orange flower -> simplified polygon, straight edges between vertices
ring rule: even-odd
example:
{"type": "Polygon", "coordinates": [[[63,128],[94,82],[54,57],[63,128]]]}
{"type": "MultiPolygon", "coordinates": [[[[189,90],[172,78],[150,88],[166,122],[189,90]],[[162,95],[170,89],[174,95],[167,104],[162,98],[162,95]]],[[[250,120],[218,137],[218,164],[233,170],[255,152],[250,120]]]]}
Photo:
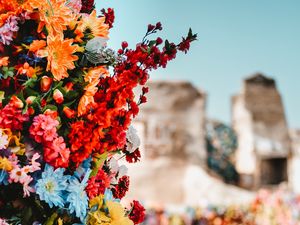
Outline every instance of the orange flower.
{"type": "Polygon", "coordinates": [[[95,10],[89,15],[84,15],[82,16],[82,20],[78,27],[79,31],[76,31],[77,34],[81,34],[82,33],[88,29],[90,29],[93,36],[98,37],[103,37],[107,38],[109,33],[109,27],[106,23],[105,25],[105,17],[102,17],[98,18],[96,14],[96,10],[95,10]]]}
{"type": "Polygon", "coordinates": [[[34,52],[36,52],[41,49],[45,47],[46,45],[46,41],[42,40],[34,40],[30,45],[29,47],[29,51],[34,52]]]}
{"type": "Polygon", "coordinates": [[[98,89],[97,86],[99,82],[100,77],[106,76],[110,75],[109,74],[108,70],[104,67],[102,66],[101,66],[94,68],[90,69],[88,73],[85,76],[85,82],[88,82],[87,86],[84,88],[85,92],[83,96],[81,98],[79,102],[78,109],[78,114],[80,115],[84,115],[89,109],[88,105],[89,106],[92,105],[94,102],[94,96],[98,89]]]}
{"type": "Polygon", "coordinates": [[[35,69],[32,67],[26,62],[25,62],[23,66],[22,66],[18,69],[18,73],[16,74],[26,74],[28,77],[32,78],[36,73],[35,69]]]}
{"type": "Polygon", "coordinates": [[[78,57],[76,55],[72,55],[75,53],[78,46],[76,45],[72,45],[73,41],[72,39],[65,40],[59,35],[58,35],[54,37],[48,36],[47,41],[47,47],[46,52],[48,60],[47,71],[49,71],[50,70],[53,75],[55,80],[58,81],[69,76],[67,72],[68,69],[71,70],[75,68],[74,61],[78,60],[78,57]]]}
{"type": "Polygon", "coordinates": [[[0,57],[0,67],[4,66],[8,66],[9,62],[9,57],[0,57]]]}
{"type": "Polygon", "coordinates": [[[33,9],[38,9],[39,17],[40,21],[38,29],[38,33],[39,31],[40,33],[45,25],[49,34],[50,35],[55,35],[63,32],[69,24],[71,24],[73,20],[76,20],[76,14],[73,13],[72,9],[71,9],[65,5],[65,0],[30,0],[26,8],[28,9],[32,8],[33,9]]]}

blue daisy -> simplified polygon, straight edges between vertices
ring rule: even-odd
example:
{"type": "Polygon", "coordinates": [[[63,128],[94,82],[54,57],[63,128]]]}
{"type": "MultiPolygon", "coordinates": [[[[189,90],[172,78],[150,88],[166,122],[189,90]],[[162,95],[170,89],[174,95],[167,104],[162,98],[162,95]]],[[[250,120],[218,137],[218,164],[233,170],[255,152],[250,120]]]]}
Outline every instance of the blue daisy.
{"type": "Polygon", "coordinates": [[[67,180],[68,182],[69,176],[64,176],[64,173],[65,169],[61,168],[56,169],[56,170],[51,166],[47,164],[46,165],[44,171],[42,175],[41,179],[38,180],[35,187],[36,189],[36,193],[39,195],[40,199],[44,201],[52,208],[53,206],[64,207],[65,200],[64,199],[64,193],[68,185],[67,180]]]}

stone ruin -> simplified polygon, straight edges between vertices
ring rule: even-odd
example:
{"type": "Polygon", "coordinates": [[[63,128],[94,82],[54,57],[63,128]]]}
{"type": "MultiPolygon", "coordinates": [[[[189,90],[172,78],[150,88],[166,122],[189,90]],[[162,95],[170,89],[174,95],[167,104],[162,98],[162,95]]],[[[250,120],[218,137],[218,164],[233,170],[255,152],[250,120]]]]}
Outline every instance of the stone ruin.
{"type": "MultiPolygon", "coordinates": [[[[289,182],[289,186],[300,193],[300,183],[299,179],[300,167],[300,131],[289,132],[282,101],[274,80],[259,73],[244,80],[242,91],[232,98],[232,126],[236,133],[238,146],[235,152],[235,163],[240,176],[240,186],[247,189],[242,189],[236,186],[226,184],[207,170],[206,163],[207,157],[206,140],[206,126],[207,121],[205,109],[206,103],[206,94],[188,82],[178,81],[153,81],[149,83],[150,92],[147,96],[149,102],[141,106],[140,113],[134,122],[134,126],[138,131],[142,143],[140,148],[142,155],[142,162],[129,165],[129,172],[131,176],[131,186],[129,196],[144,200],[145,203],[158,202],[167,204],[184,205],[198,205],[203,203],[218,204],[235,204],[243,203],[252,199],[254,193],[246,190],[253,190],[263,187],[273,187],[283,182],[289,182]]],[[[137,90],[135,95],[139,96],[140,90],[137,90]]]]}
{"type": "Polygon", "coordinates": [[[257,74],[244,80],[242,90],[240,94],[233,96],[232,101],[232,125],[238,136],[238,147],[236,155],[237,169],[240,174],[241,180],[241,186],[248,188],[255,189],[266,186],[270,186],[279,184],[288,180],[288,161],[291,151],[291,146],[288,126],[286,120],[283,103],[280,94],[277,90],[275,80],[264,76],[260,74],[257,74]]]}
{"type": "Polygon", "coordinates": [[[147,204],[158,203],[177,205],[175,207],[196,205],[208,203],[213,204],[226,204],[239,203],[252,199],[252,194],[234,186],[225,184],[217,178],[210,176],[205,168],[206,162],[206,151],[205,130],[206,120],[205,116],[206,94],[196,88],[189,82],[177,81],[154,81],[149,83],[150,92],[147,96],[149,102],[141,107],[139,116],[135,119],[134,126],[138,131],[142,144],[141,148],[142,157],[142,161],[138,163],[129,165],[129,171],[131,178],[131,185],[129,197],[141,199],[147,204]]]}
{"type": "Polygon", "coordinates": [[[153,159],[161,157],[173,157],[191,161],[195,163],[202,163],[206,157],[205,128],[205,107],[206,97],[205,93],[192,86],[190,82],[176,81],[153,81],[148,84],[150,91],[147,95],[148,102],[141,107],[139,116],[135,119],[134,124],[140,131],[139,134],[143,140],[144,156],[147,159],[153,159]]]}

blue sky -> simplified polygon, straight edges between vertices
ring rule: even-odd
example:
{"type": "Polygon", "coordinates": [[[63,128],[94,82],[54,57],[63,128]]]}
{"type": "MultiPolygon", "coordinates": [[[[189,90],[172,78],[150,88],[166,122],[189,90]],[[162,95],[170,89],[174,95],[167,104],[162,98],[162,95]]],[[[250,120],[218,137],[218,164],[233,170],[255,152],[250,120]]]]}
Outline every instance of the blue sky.
{"type": "Polygon", "coordinates": [[[190,52],[186,55],[180,54],[175,61],[170,63],[167,69],[157,71],[152,73],[152,79],[163,79],[186,80],[190,81],[196,86],[208,93],[207,113],[209,117],[219,119],[225,122],[230,123],[230,97],[241,89],[242,79],[256,72],[261,72],[276,79],[278,87],[282,95],[286,111],[289,127],[300,128],[300,4],[299,0],[289,0],[285,1],[279,0],[218,0],[147,0],[96,0],[97,9],[111,7],[115,9],[116,15],[115,25],[111,33],[110,46],[117,49],[123,40],[127,40],[131,46],[141,40],[149,23],[162,22],[164,29],[160,36],[178,42],[181,36],[185,34],[190,26],[199,36],[199,41],[193,44],[190,52]]]}

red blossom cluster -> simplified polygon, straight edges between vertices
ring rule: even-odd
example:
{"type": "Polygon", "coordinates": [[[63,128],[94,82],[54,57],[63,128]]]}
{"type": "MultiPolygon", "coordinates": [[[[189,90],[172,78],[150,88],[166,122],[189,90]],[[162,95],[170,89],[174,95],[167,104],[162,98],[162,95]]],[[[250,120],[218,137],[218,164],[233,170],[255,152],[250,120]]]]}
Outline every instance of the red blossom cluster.
{"type": "Polygon", "coordinates": [[[101,10],[101,11],[105,18],[105,23],[109,25],[109,28],[112,28],[113,27],[114,19],[115,21],[114,9],[110,8],[108,8],[107,11],[104,9],[101,10]]]}
{"type": "Polygon", "coordinates": [[[13,130],[22,130],[23,128],[23,123],[29,120],[29,116],[28,113],[23,114],[21,109],[17,108],[11,101],[9,104],[7,104],[4,108],[0,109],[0,128],[7,128],[13,130]]]}
{"type": "Polygon", "coordinates": [[[143,222],[145,218],[145,209],[138,201],[134,200],[132,203],[132,207],[131,211],[129,215],[129,217],[134,223],[135,224],[139,224],[143,222]]]}
{"type": "Polygon", "coordinates": [[[110,185],[110,180],[107,174],[101,169],[100,169],[97,174],[96,176],[93,176],[89,179],[88,184],[86,188],[87,193],[90,199],[100,195],[100,194],[104,194],[106,187],[107,189],[110,185]]]}
{"type": "Polygon", "coordinates": [[[82,6],[80,12],[83,13],[87,13],[87,14],[91,13],[94,9],[95,8],[94,4],[94,0],[81,0],[82,4],[82,6]]]}
{"type": "Polygon", "coordinates": [[[118,184],[115,186],[116,187],[112,189],[113,195],[114,197],[118,199],[122,199],[126,194],[129,188],[130,181],[129,180],[129,176],[124,176],[120,178],[118,184]]]}
{"type": "MultiPolygon", "coordinates": [[[[148,36],[162,29],[161,22],[154,25],[149,25],[146,35],[141,43],[137,45],[135,49],[129,49],[127,42],[122,42],[122,47],[118,52],[120,56],[125,59],[115,66],[114,76],[102,77],[98,84],[98,90],[94,97],[94,103],[90,111],[83,117],[85,121],[81,120],[72,123],[69,137],[71,153],[71,160],[77,165],[87,158],[92,153],[101,153],[126,149],[126,133],[133,117],[137,115],[139,111],[139,105],[146,102],[145,94],[149,91],[145,86],[140,97],[137,101],[133,91],[138,85],[144,86],[149,77],[149,72],[160,67],[166,67],[167,63],[176,57],[177,50],[186,52],[189,43],[196,39],[196,35],[192,34],[191,30],[186,38],[183,38],[184,42],[179,43],[177,45],[166,40],[164,46],[160,49],[159,47],[163,42],[161,38],[151,41],[146,40],[148,36]]],[[[137,161],[141,154],[137,151],[126,156],[127,161],[137,161]]]]}

